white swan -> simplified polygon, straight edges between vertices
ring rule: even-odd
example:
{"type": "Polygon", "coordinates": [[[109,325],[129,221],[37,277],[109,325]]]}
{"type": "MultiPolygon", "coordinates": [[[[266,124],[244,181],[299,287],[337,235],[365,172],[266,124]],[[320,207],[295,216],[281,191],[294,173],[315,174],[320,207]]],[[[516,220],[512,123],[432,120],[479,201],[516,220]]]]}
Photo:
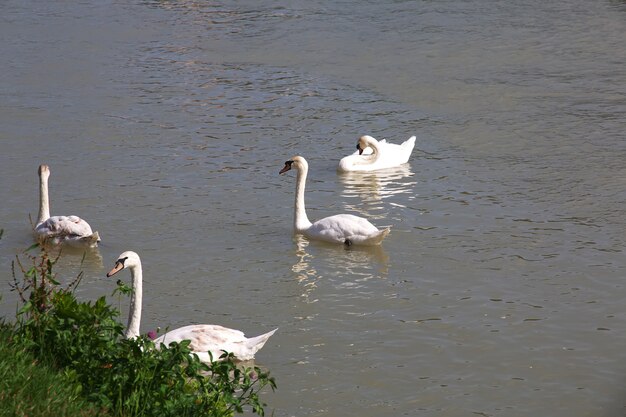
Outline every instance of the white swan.
{"type": "Polygon", "coordinates": [[[93,232],[89,224],[84,220],[75,215],[65,216],[50,216],[48,185],[48,179],[50,175],[50,168],[46,165],[40,165],[38,171],[40,179],[40,202],[38,218],[34,231],[37,238],[44,243],[59,244],[68,244],[74,246],[88,246],[95,247],[100,240],[98,232],[93,232]]]}
{"type": "Polygon", "coordinates": [[[360,138],[356,146],[358,150],[353,154],[345,157],[341,159],[337,168],[339,172],[356,171],[370,171],[384,169],[394,167],[408,162],[410,156],[414,148],[416,137],[412,136],[400,145],[389,143],[384,140],[378,141],[371,136],[365,135],[360,138]],[[372,153],[368,153],[368,148],[372,149],[372,153]]]}
{"type": "Polygon", "coordinates": [[[324,218],[312,223],[308,219],[305,208],[304,197],[305,186],[308,169],[308,162],[302,156],[295,156],[288,161],[278,174],[282,174],[293,167],[297,170],[295,203],[294,208],[294,231],[312,239],[317,239],[333,243],[368,245],[378,245],[390,232],[390,227],[380,230],[364,218],[348,214],[340,214],[324,218]]]}
{"type": "MultiPolygon", "coordinates": [[[[180,342],[184,340],[190,340],[190,349],[204,362],[210,362],[210,357],[208,353],[210,351],[214,360],[218,360],[223,353],[222,349],[232,354],[239,360],[252,360],[256,352],[261,349],[268,339],[277,329],[253,338],[246,338],[241,331],[227,328],[217,325],[201,324],[199,325],[190,325],[169,331],[153,341],[158,348],[162,343],[168,345],[172,342],[180,342]]],[[[132,251],[126,251],[119,255],[114,267],[106,276],[109,277],[126,268],[130,269],[133,289],[130,302],[130,310],[125,337],[132,338],[139,336],[142,307],[142,265],[138,254],[132,251]]]]}

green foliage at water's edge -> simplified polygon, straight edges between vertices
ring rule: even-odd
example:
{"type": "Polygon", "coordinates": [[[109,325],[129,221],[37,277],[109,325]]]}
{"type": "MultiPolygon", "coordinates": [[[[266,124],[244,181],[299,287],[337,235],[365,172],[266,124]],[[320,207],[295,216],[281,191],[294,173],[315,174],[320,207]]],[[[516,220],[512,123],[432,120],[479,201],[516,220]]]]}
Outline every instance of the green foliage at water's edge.
{"type": "MultiPolygon", "coordinates": [[[[102,297],[94,301],[79,301],[73,292],[80,282],[81,274],[63,288],[52,270],[56,262],[44,248],[35,255],[25,252],[24,261],[18,257],[13,266],[13,289],[18,292],[21,303],[14,325],[10,329],[10,336],[3,338],[8,354],[16,364],[23,357],[33,358],[30,365],[55,370],[66,389],[68,400],[77,404],[86,401],[90,407],[82,407],[80,415],[145,416],[206,416],[215,417],[230,416],[248,409],[263,416],[265,405],[258,395],[264,387],[276,388],[275,381],[268,373],[258,367],[244,368],[238,365],[232,355],[225,352],[220,359],[208,364],[203,363],[191,352],[188,341],[157,349],[146,336],[128,340],[123,337],[123,325],[118,322],[119,312],[102,297]]],[[[30,394],[22,389],[21,394],[26,402],[30,394]]],[[[46,415],[28,412],[14,415],[46,415]]],[[[0,393],[0,409],[4,399],[0,393]]]]}
{"type": "Polygon", "coordinates": [[[80,386],[55,369],[36,360],[33,354],[29,352],[14,339],[14,329],[12,325],[2,323],[0,327],[0,417],[19,416],[59,417],[92,416],[103,414],[99,410],[80,395],[80,386]]]}

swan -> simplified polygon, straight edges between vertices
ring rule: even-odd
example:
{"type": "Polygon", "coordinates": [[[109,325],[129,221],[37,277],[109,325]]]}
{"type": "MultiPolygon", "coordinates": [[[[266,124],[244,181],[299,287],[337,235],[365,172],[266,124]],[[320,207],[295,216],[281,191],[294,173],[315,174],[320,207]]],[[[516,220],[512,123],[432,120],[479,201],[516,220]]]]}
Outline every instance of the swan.
{"type": "Polygon", "coordinates": [[[296,190],[294,210],[294,231],[309,238],[321,240],[333,243],[342,243],[348,245],[356,244],[361,245],[379,245],[390,232],[389,227],[380,230],[364,218],[348,214],[340,214],[324,218],[312,223],[308,219],[305,208],[304,197],[305,186],[308,169],[308,162],[301,156],[295,156],[289,160],[285,162],[285,166],[280,170],[279,174],[283,174],[293,168],[297,170],[296,183],[296,190]]]}
{"type": "MultiPolygon", "coordinates": [[[[209,363],[211,359],[208,352],[212,354],[213,360],[217,360],[222,355],[224,350],[233,354],[239,360],[243,361],[253,359],[256,352],[261,349],[268,339],[277,329],[253,338],[246,338],[242,331],[226,328],[218,325],[204,324],[185,326],[171,331],[153,340],[157,348],[162,344],[168,345],[173,342],[180,342],[184,340],[192,341],[189,346],[193,353],[197,355],[201,361],[209,363]]],[[[125,268],[130,269],[133,290],[130,302],[130,310],[125,337],[130,339],[139,336],[142,307],[142,265],[139,255],[132,251],[127,251],[120,254],[112,270],[106,274],[109,278],[125,268]]]]}
{"type": "Polygon", "coordinates": [[[100,240],[98,232],[93,232],[89,224],[84,220],[75,215],[65,216],[50,216],[48,185],[48,179],[50,175],[50,170],[48,166],[43,164],[39,166],[38,172],[40,180],[39,186],[40,196],[40,201],[38,219],[34,229],[34,233],[39,240],[44,243],[61,244],[65,243],[74,246],[86,246],[95,247],[100,240]]]}
{"type": "Polygon", "coordinates": [[[358,171],[370,171],[384,169],[394,167],[408,162],[410,156],[415,145],[416,137],[412,136],[400,145],[389,143],[384,140],[378,141],[371,136],[365,135],[360,138],[356,146],[357,150],[354,154],[345,157],[341,159],[337,168],[339,172],[358,171]],[[371,154],[368,149],[372,150],[371,154]]]}

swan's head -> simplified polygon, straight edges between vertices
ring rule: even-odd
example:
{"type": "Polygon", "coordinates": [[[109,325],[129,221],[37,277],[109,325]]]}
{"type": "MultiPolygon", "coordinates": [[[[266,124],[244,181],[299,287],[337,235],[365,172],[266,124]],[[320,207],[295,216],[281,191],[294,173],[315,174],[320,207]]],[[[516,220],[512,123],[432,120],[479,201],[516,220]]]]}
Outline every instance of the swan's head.
{"type": "Polygon", "coordinates": [[[132,268],[141,264],[138,254],[132,251],[127,251],[120,254],[112,270],[107,273],[107,277],[111,277],[120,271],[126,268],[132,268]]]}
{"type": "Polygon", "coordinates": [[[50,175],[50,170],[48,165],[43,164],[39,166],[38,171],[38,175],[42,178],[47,179],[50,175]]]}
{"type": "Polygon", "coordinates": [[[356,147],[359,152],[359,155],[363,154],[366,148],[370,147],[371,142],[372,143],[377,143],[376,139],[368,135],[365,135],[360,137],[359,141],[357,143],[356,147]]]}
{"type": "Polygon", "coordinates": [[[304,169],[308,169],[308,164],[304,157],[298,156],[294,156],[289,160],[285,162],[285,166],[280,170],[279,174],[282,174],[294,168],[300,171],[304,169]]]}

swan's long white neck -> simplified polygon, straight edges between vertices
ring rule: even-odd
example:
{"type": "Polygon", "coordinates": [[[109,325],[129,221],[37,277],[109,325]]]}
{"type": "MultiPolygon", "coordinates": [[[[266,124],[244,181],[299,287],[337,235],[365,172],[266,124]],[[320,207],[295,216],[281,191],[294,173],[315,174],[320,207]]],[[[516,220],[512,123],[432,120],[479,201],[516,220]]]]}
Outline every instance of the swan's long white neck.
{"type": "Polygon", "coordinates": [[[40,199],[38,219],[37,220],[36,225],[40,224],[49,218],[50,218],[49,198],[48,189],[48,177],[45,175],[40,175],[40,199]]]}
{"type": "Polygon", "coordinates": [[[369,156],[368,161],[369,164],[373,164],[380,156],[380,150],[378,145],[378,141],[373,138],[368,138],[366,141],[367,146],[373,149],[373,154],[369,156]]]}
{"type": "Polygon", "coordinates": [[[305,164],[300,163],[298,166],[296,180],[296,191],[294,209],[294,228],[296,232],[302,232],[311,227],[312,224],[309,220],[306,213],[304,197],[306,178],[307,178],[308,166],[305,164]]]}
{"type": "Polygon", "coordinates": [[[130,339],[140,335],[140,326],[142,307],[142,270],[141,263],[139,263],[130,267],[133,291],[131,295],[128,322],[125,336],[130,339]]]}

